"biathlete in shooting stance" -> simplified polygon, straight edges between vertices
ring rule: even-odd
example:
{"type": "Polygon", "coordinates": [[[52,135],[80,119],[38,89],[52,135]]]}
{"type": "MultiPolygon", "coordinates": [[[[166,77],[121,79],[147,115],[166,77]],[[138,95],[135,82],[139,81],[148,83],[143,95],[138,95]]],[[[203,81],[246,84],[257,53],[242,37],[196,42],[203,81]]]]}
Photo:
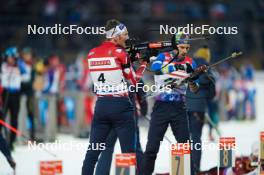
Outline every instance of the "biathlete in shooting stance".
{"type": "Polygon", "coordinates": [[[155,97],[155,102],[151,116],[150,125],[148,133],[148,139],[146,149],[144,154],[143,163],[143,167],[144,175],[151,175],[154,170],[155,162],[160,145],[161,140],[162,141],[169,124],[170,124],[173,133],[178,143],[186,143],[190,138],[188,121],[185,103],[185,94],[188,86],[192,92],[196,93],[199,90],[198,83],[193,80],[190,80],[186,83],[181,82],[186,78],[193,72],[196,67],[195,63],[187,54],[190,48],[189,36],[182,33],[178,33],[172,37],[172,42],[173,50],[169,52],[160,53],[152,64],[151,69],[156,72],[154,77],[157,87],[162,87],[168,84],[168,82],[173,81],[172,88],[163,88],[163,90],[160,89],[158,93],[155,97]]]}
{"type": "MultiPolygon", "coordinates": [[[[94,145],[107,142],[106,140],[111,130],[115,131],[120,142],[122,153],[135,153],[136,147],[136,130],[133,106],[128,96],[128,88],[125,82],[125,79],[129,80],[134,86],[140,80],[146,68],[147,61],[143,61],[136,72],[133,70],[130,59],[125,49],[126,46],[125,41],[129,38],[127,29],[125,25],[116,20],[108,20],[106,26],[106,40],[99,46],[90,51],[87,58],[89,71],[98,97],[95,107],[94,115],[91,128],[90,141],[90,145],[94,145]]],[[[82,171],[82,175],[93,175],[95,165],[102,150],[93,150],[88,148],[83,164],[82,171]]]]}

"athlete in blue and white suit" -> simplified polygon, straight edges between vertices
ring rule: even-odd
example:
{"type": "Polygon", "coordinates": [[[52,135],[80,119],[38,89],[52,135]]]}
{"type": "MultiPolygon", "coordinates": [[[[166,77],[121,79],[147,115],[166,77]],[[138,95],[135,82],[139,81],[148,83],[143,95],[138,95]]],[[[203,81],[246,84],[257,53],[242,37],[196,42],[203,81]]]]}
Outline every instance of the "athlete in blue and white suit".
{"type": "Polygon", "coordinates": [[[178,143],[186,143],[189,139],[188,119],[187,118],[185,103],[185,94],[188,87],[194,92],[198,92],[198,84],[194,81],[189,81],[188,83],[184,83],[183,80],[188,77],[193,71],[196,67],[195,62],[191,58],[186,56],[190,46],[188,42],[188,35],[184,35],[183,33],[179,33],[173,36],[172,41],[174,49],[172,51],[159,54],[157,58],[150,67],[155,73],[155,83],[160,91],[155,97],[155,102],[151,116],[150,127],[148,133],[148,139],[143,161],[144,175],[149,175],[153,174],[156,157],[159,150],[160,145],[160,141],[162,141],[169,124],[178,143]],[[169,82],[176,79],[173,88],[164,88],[161,90],[160,88],[169,82]]]}

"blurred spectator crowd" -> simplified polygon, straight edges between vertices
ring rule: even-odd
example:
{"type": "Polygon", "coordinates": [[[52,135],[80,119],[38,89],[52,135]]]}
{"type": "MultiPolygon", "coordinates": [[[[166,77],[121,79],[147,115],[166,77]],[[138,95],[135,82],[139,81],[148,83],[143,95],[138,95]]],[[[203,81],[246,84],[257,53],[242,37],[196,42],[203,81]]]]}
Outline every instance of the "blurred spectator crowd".
{"type": "Polygon", "coordinates": [[[262,56],[264,51],[264,0],[255,0],[251,1],[245,0],[212,0],[188,0],[184,1],[176,0],[136,0],[132,1],[110,0],[107,1],[103,0],[92,1],[82,0],[48,0],[42,1],[38,0],[34,1],[24,0],[9,0],[1,5],[0,10],[0,24],[1,28],[0,35],[0,50],[4,50],[6,46],[16,44],[20,47],[29,46],[37,50],[41,57],[46,56],[55,51],[60,53],[64,62],[73,62],[72,59],[80,50],[87,50],[99,43],[103,37],[96,35],[27,35],[27,25],[34,24],[41,26],[52,26],[57,23],[63,25],[76,24],[82,26],[104,26],[107,19],[116,18],[125,23],[128,27],[131,37],[136,37],[141,39],[142,41],[164,39],[164,37],[159,35],[157,31],[149,30],[152,29],[158,29],[160,24],[167,24],[171,26],[185,26],[187,23],[197,25],[207,24],[213,26],[237,26],[239,30],[239,34],[235,35],[217,35],[211,36],[209,43],[212,47],[213,59],[226,55],[235,50],[242,50],[258,69],[264,67],[264,60],[262,56]]]}
{"type": "MultiPolygon", "coordinates": [[[[55,141],[56,135],[59,131],[72,133],[78,137],[88,137],[88,132],[92,117],[94,100],[94,96],[91,92],[91,83],[89,79],[89,75],[84,63],[84,58],[87,54],[81,53],[78,55],[75,63],[67,66],[61,63],[59,56],[54,54],[50,55],[44,60],[37,60],[31,48],[24,48],[20,51],[15,47],[9,47],[4,52],[1,59],[1,83],[0,87],[1,99],[1,114],[0,118],[11,124],[10,125],[26,134],[28,129],[30,131],[28,135],[29,139],[34,140],[41,137],[41,141],[55,141]],[[41,134],[36,137],[36,133],[41,134]]],[[[0,126],[0,131],[4,133],[8,139],[10,148],[12,148],[17,136],[14,132],[7,132],[7,128],[0,126]]]]}
{"type": "MultiPolygon", "coordinates": [[[[256,0],[252,1],[242,0],[227,1],[191,0],[182,1],[178,0],[166,0],[162,1],[146,0],[125,1],[117,0],[99,0],[95,1],[77,0],[47,0],[43,1],[15,0],[8,0],[0,6],[0,41],[1,61],[1,109],[5,121],[9,121],[11,125],[25,133],[29,130],[28,136],[32,139],[40,138],[44,141],[54,141],[58,132],[72,133],[77,137],[88,137],[89,127],[92,119],[94,102],[96,98],[92,92],[92,86],[84,60],[88,51],[102,40],[104,36],[94,35],[27,35],[27,25],[32,24],[47,26],[58,23],[63,25],[76,24],[83,26],[104,26],[107,19],[116,18],[125,23],[128,27],[130,36],[139,38],[143,41],[152,40],[164,40],[171,37],[163,36],[153,30],[147,29],[158,29],[160,24],[167,24],[173,26],[184,26],[188,23],[197,25],[208,24],[214,26],[237,26],[240,34],[233,36],[211,36],[210,41],[196,41],[192,44],[191,53],[204,44],[208,45],[211,49],[212,55],[211,62],[216,61],[220,58],[229,55],[232,51],[243,50],[245,62],[233,60],[232,64],[236,67],[224,63],[215,70],[217,94],[210,108],[215,111],[215,116],[211,116],[216,124],[218,120],[242,120],[255,118],[255,98],[256,92],[254,84],[254,68],[264,68],[264,62],[264,0],[256,0]]],[[[16,138],[15,134],[7,134],[11,149],[16,138]]],[[[146,84],[153,82],[153,77],[150,72],[144,77],[146,84]]]]}
{"type": "Polygon", "coordinates": [[[254,73],[255,71],[252,65],[248,64],[242,66],[239,71],[230,65],[221,65],[218,69],[216,86],[217,90],[217,94],[216,98],[218,102],[218,113],[221,120],[246,120],[244,119],[252,120],[256,118],[255,100],[256,90],[254,79],[254,73]]]}
{"type": "MultiPolygon", "coordinates": [[[[28,133],[29,138],[33,140],[40,138],[42,139],[38,141],[55,141],[57,132],[70,133],[77,137],[86,138],[89,136],[89,130],[92,118],[94,103],[96,99],[85,61],[86,53],[82,52],[78,53],[74,62],[70,64],[64,64],[61,60],[59,55],[53,54],[44,59],[38,59],[37,53],[33,52],[32,48],[23,48],[18,50],[16,47],[10,47],[5,50],[1,59],[1,73],[0,77],[1,81],[1,110],[3,114],[3,119],[9,122],[13,127],[17,128],[24,133],[28,133]]],[[[217,94],[209,106],[209,115],[216,124],[220,120],[251,120],[255,119],[255,97],[256,93],[254,79],[254,74],[255,70],[251,64],[246,64],[238,69],[228,64],[221,64],[215,71],[217,94]]],[[[150,86],[153,82],[153,75],[148,71],[144,77],[144,81],[150,86]]],[[[15,133],[9,133],[9,139],[11,149],[16,138],[15,133]]],[[[196,52],[196,56],[207,59],[203,52],[196,52]]],[[[23,143],[23,138],[17,139],[23,143]]]]}

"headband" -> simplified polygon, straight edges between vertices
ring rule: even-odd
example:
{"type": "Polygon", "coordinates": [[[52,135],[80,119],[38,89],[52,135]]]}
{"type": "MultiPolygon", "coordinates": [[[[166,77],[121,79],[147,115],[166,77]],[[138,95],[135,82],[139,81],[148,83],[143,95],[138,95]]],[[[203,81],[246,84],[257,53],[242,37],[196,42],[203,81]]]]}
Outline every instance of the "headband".
{"type": "Polygon", "coordinates": [[[115,27],[107,31],[106,32],[106,38],[110,39],[115,37],[121,34],[127,30],[126,26],[124,24],[120,24],[115,27]]]}
{"type": "Polygon", "coordinates": [[[179,33],[177,33],[176,36],[176,43],[179,44],[190,44],[190,39],[189,41],[190,37],[188,34],[185,34],[182,32],[179,33]]]}

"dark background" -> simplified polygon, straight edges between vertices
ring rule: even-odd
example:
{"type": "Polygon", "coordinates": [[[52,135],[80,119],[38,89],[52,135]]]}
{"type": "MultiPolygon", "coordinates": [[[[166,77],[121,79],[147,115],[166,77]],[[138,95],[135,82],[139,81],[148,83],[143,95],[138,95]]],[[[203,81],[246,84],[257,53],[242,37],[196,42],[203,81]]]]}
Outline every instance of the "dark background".
{"type": "Polygon", "coordinates": [[[185,26],[188,24],[200,25],[207,24],[213,26],[238,26],[238,35],[212,35],[210,41],[195,41],[192,46],[194,50],[202,45],[207,44],[211,48],[213,57],[212,60],[215,61],[222,57],[229,55],[232,51],[242,50],[244,55],[239,62],[235,60],[231,62],[236,65],[247,62],[253,63],[255,68],[260,69],[264,69],[264,60],[263,56],[264,50],[264,0],[184,0],[135,0],[131,1],[119,0],[98,0],[94,1],[80,0],[11,0],[7,1],[1,0],[0,13],[0,51],[2,52],[9,46],[18,46],[18,48],[28,47],[32,47],[37,57],[43,58],[52,53],[58,53],[66,64],[74,61],[78,52],[83,51],[87,51],[101,42],[104,36],[100,35],[30,35],[27,34],[27,25],[52,26],[56,24],[68,25],[75,24],[82,26],[104,26],[108,19],[115,18],[127,25],[129,31],[130,37],[136,37],[143,41],[149,41],[166,40],[170,38],[170,35],[161,36],[158,31],[150,31],[147,29],[159,28],[160,24],[175,26],[185,26]]]}

